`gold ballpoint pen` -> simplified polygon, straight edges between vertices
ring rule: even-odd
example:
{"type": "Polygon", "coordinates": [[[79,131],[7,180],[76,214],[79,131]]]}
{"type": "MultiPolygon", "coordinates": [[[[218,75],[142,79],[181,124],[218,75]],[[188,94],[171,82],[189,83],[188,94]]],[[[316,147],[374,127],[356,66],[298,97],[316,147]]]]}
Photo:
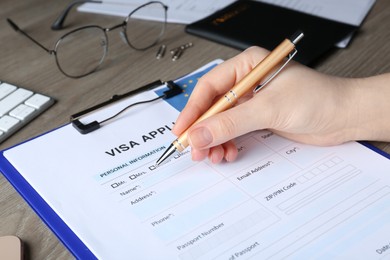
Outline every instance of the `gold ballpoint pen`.
{"type": "MultiPolygon", "coordinates": [[[[286,39],[280,44],[261,61],[243,78],[200,117],[195,121],[193,125],[211,116],[226,110],[234,106],[239,98],[246,94],[249,90],[253,89],[254,92],[258,92],[262,88],[282,70],[297,52],[295,45],[301,40],[304,35],[301,31],[295,33],[288,39],[286,39]],[[258,85],[261,80],[266,76],[279,64],[283,61],[287,56],[287,61],[271,76],[262,84],[258,85]]],[[[155,165],[159,165],[177,152],[181,152],[188,147],[188,128],[174,141],[157,161],[155,165]]]]}

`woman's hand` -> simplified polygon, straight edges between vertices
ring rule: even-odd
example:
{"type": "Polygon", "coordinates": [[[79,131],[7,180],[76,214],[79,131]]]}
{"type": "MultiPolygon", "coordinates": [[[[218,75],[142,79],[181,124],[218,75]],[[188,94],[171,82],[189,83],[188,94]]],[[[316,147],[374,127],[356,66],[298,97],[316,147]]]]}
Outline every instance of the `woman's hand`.
{"type": "MultiPolygon", "coordinates": [[[[358,95],[365,91],[361,87],[363,79],[348,79],[326,75],[294,62],[290,62],[283,71],[258,93],[254,95],[250,93],[241,99],[235,107],[197,123],[189,129],[189,143],[192,149],[192,160],[202,160],[207,157],[214,163],[218,163],[223,160],[232,161],[237,157],[237,149],[232,140],[236,137],[255,130],[268,129],[282,136],[299,142],[317,145],[334,145],[368,135],[360,130],[362,121],[367,121],[370,116],[362,107],[366,101],[358,95]]],[[[199,80],[186,106],[178,118],[173,130],[174,134],[179,135],[184,131],[210,107],[215,101],[229,90],[266,56],[268,52],[260,47],[251,47],[235,57],[221,64],[205,75],[199,80]]],[[[390,138],[389,132],[385,138],[390,138]]],[[[390,92],[386,94],[389,99],[390,92]]]]}

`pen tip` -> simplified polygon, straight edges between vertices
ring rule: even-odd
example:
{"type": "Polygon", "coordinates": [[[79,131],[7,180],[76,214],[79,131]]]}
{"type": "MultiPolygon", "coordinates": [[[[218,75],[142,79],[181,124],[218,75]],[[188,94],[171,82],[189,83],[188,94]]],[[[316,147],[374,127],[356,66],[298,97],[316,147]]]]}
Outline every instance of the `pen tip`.
{"type": "Polygon", "coordinates": [[[168,148],[156,162],[156,164],[154,165],[158,166],[160,165],[175,153],[176,153],[176,148],[172,143],[168,148]]]}

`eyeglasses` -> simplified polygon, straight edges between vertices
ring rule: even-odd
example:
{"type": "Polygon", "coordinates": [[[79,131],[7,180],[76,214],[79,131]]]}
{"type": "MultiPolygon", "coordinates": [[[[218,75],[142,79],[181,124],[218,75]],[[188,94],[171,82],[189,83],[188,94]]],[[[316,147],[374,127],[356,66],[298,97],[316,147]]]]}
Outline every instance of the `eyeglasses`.
{"type": "Polygon", "coordinates": [[[123,41],[130,47],[137,50],[145,50],[155,45],[161,38],[165,31],[168,7],[159,1],[151,1],[138,7],[131,12],[122,23],[109,28],[105,28],[95,25],[84,26],[73,30],[65,34],[58,39],[53,49],[48,49],[17,26],[11,19],[7,18],[7,21],[14,30],[21,33],[47,52],[55,57],[56,63],[60,71],[65,75],[72,78],[80,78],[95,72],[103,62],[108,52],[108,41],[107,32],[111,31],[118,28],[122,28],[120,34],[123,41]],[[151,19],[140,19],[144,17],[148,17],[151,19]]]}

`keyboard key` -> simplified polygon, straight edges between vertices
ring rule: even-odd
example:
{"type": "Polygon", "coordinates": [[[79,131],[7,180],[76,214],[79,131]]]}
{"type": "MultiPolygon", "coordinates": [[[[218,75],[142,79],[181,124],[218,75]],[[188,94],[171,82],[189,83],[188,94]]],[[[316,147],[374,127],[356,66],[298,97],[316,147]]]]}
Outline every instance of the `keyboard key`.
{"type": "Polygon", "coordinates": [[[17,87],[7,83],[3,83],[1,84],[0,85],[0,99],[4,99],[3,98],[11,93],[17,89],[17,87]]]}
{"type": "Polygon", "coordinates": [[[27,100],[26,99],[25,104],[32,107],[36,109],[40,109],[49,103],[50,103],[50,98],[46,96],[39,94],[35,94],[27,100]]]}
{"type": "Polygon", "coordinates": [[[9,113],[9,115],[18,119],[22,121],[25,120],[29,119],[30,117],[34,116],[34,114],[37,110],[30,106],[28,106],[24,104],[21,104],[18,106],[9,113]]]}
{"type": "Polygon", "coordinates": [[[6,115],[1,118],[0,119],[0,130],[5,131],[3,132],[8,132],[12,130],[13,128],[17,127],[17,126],[20,122],[21,121],[13,117],[6,115]]]}
{"type": "Polygon", "coordinates": [[[55,102],[53,98],[28,90],[0,80],[0,143],[6,139],[48,108],[55,102]]]}
{"type": "Polygon", "coordinates": [[[16,106],[27,99],[28,98],[33,94],[33,92],[25,89],[20,88],[1,100],[0,101],[0,116],[3,116],[16,106]]]}

